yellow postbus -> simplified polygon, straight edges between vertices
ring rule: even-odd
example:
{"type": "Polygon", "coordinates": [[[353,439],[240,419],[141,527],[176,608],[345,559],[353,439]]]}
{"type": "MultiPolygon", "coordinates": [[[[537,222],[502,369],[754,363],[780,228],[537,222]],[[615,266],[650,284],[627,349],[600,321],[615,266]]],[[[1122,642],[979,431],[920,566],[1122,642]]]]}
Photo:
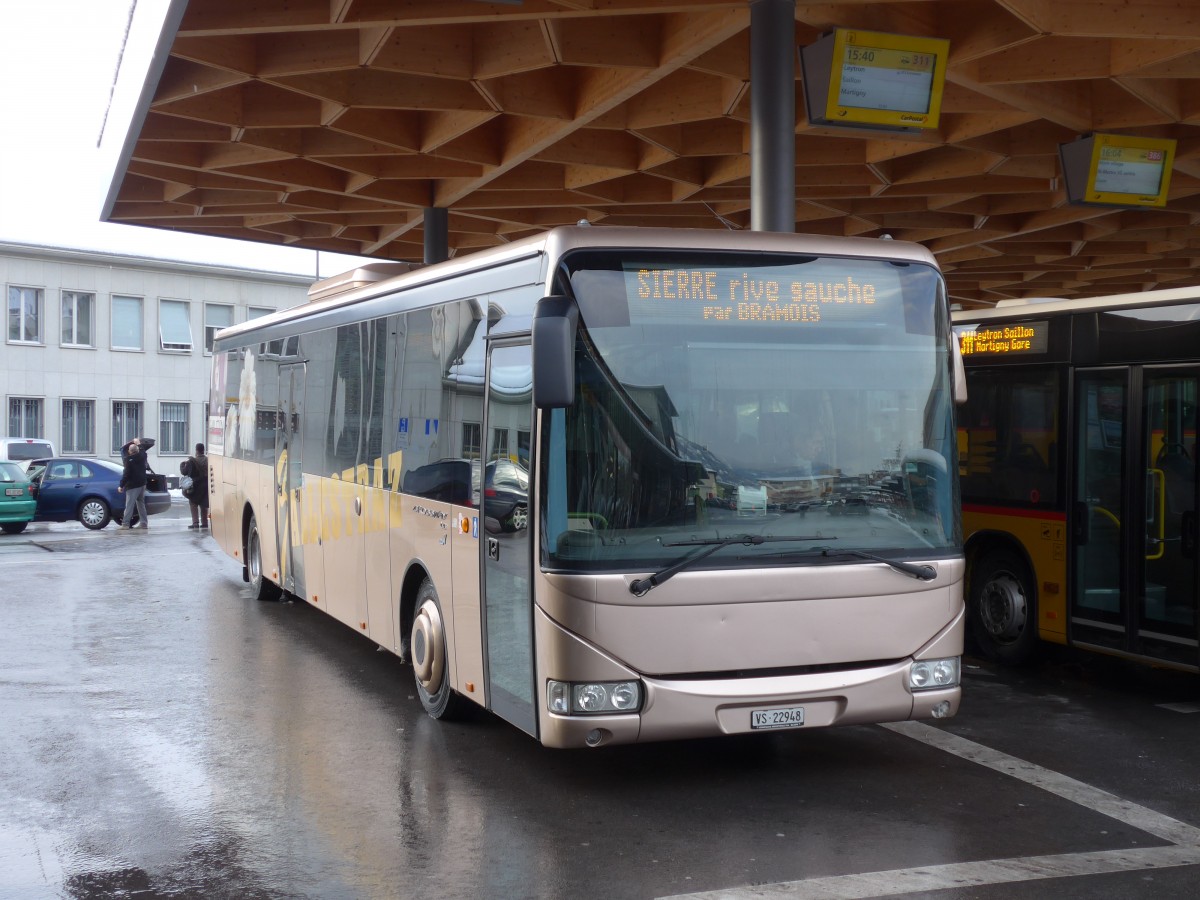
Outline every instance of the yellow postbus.
{"type": "Polygon", "coordinates": [[[958,444],[968,568],[967,599],[970,630],[988,656],[1015,663],[1029,658],[1039,638],[1183,670],[1198,671],[1197,566],[1197,380],[1200,376],[1200,291],[1189,287],[1081,300],[1004,301],[993,309],[952,313],[967,373],[968,401],[958,412],[958,444]]]}
{"type": "Polygon", "coordinates": [[[927,250],[899,242],[714,231],[607,228],[580,225],[379,280],[349,273],[339,294],[320,283],[306,306],[227,328],[216,335],[208,427],[213,535],[262,600],[286,591],[412,663],[419,699],[434,718],[481,706],[555,748],[953,715],[959,702],[963,569],[953,402],[960,388],[942,278],[927,250]]]}

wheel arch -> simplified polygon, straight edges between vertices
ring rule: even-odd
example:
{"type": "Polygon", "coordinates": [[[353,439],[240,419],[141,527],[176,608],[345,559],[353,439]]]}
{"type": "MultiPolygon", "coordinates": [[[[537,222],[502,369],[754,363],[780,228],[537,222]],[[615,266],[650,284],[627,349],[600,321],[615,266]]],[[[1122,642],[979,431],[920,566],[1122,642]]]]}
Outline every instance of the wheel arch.
{"type": "Polygon", "coordinates": [[[240,535],[241,558],[243,566],[243,580],[248,583],[250,579],[248,553],[248,539],[251,519],[255,517],[255,512],[250,502],[246,501],[243,506],[241,520],[240,535]]]}
{"type": "Polygon", "coordinates": [[[1036,569],[1023,544],[1011,534],[997,530],[982,530],[974,534],[964,545],[964,553],[966,564],[964,584],[965,595],[969,601],[974,571],[979,561],[989,555],[1001,550],[1011,552],[1020,559],[1029,575],[1029,586],[1033,595],[1031,599],[1036,610],[1039,602],[1040,587],[1036,581],[1036,569]]]}
{"type": "Polygon", "coordinates": [[[410,643],[417,596],[421,585],[425,579],[431,577],[426,567],[419,562],[412,562],[405,573],[401,585],[398,598],[399,644],[401,660],[405,662],[410,662],[410,643]]]}

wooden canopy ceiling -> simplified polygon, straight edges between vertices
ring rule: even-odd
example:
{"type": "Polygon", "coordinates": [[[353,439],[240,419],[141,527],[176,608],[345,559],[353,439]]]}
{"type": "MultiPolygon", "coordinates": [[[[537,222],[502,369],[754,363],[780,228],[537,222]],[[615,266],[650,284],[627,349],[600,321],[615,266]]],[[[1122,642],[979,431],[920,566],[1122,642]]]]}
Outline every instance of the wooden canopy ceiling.
{"type": "MultiPolygon", "coordinates": [[[[468,253],[565,223],[750,228],[750,1],[731,0],[189,0],[132,151],[115,178],[107,220],[394,260],[422,260],[424,207],[448,207],[450,254],[468,253]]],[[[930,0],[926,2],[827,1],[796,4],[795,44],[807,45],[835,26],[947,38],[952,48],[939,130],[919,137],[831,130],[808,124],[797,70],[796,231],[879,236],[923,242],[939,257],[955,300],[972,307],[1009,297],[1094,295],[1200,283],[1200,4],[1194,0],[930,0]],[[1067,205],[1057,147],[1092,131],[1174,138],[1179,142],[1166,209],[1125,210],[1067,205]]]]}

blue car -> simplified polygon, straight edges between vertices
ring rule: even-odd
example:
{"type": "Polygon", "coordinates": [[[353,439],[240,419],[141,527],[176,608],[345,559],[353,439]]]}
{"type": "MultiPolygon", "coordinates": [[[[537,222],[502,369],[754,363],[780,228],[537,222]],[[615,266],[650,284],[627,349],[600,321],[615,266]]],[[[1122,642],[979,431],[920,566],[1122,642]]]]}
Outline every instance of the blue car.
{"type": "MultiPolygon", "coordinates": [[[[125,505],[125,495],[118,490],[122,473],[122,467],[106,460],[91,458],[56,457],[31,461],[27,472],[37,497],[37,507],[33,522],[63,522],[76,519],[91,530],[103,529],[111,521],[121,522],[125,505]]],[[[167,511],[171,505],[171,498],[164,479],[159,475],[157,489],[147,486],[145,497],[148,514],[152,515],[167,511]]]]}

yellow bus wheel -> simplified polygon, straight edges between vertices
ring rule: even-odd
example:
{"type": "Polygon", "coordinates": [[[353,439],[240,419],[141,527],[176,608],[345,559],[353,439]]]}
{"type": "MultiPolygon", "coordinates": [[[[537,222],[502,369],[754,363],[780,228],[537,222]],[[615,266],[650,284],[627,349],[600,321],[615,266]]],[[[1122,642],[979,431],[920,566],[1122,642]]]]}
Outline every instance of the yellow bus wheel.
{"type": "Polygon", "coordinates": [[[969,610],[972,632],[982,652],[988,659],[1007,664],[1018,664],[1027,661],[1035,649],[1037,637],[1036,600],[1029,568],[1018,555],[1006,548],[984,553],[972,567],[969,610]]]}

